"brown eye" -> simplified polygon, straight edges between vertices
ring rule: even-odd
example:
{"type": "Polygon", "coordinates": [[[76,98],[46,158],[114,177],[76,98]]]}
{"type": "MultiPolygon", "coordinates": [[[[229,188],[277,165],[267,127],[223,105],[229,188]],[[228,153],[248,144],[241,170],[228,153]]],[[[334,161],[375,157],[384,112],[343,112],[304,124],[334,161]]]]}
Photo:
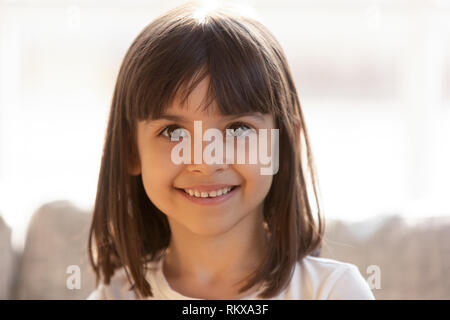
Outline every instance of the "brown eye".
{"type": "Polygon", "coordinates": [[[189,137],[189,132],[183,128],[180,127],[176,125],[169,125],[162,130],[159,135],[165,136],[173,141],[177,141],[181,138],[179,137],[189,137]]]}
{"type": "Polygon", "coordinates": [[[226,130],[226,134],[230,136],[237,137],[246,136],[252,133],[253,133],[257,132],[252,127],[246,124],[241,122],[236,122],[238,123],[234,123],[227,128],[226,130]]]}

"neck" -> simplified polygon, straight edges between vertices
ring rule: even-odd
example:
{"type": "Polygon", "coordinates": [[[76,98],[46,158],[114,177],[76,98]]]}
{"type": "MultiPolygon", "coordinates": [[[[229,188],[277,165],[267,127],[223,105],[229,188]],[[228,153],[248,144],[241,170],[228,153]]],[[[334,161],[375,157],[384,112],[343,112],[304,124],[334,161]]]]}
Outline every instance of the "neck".
{"type": "Polygon", "coordinates": [[[260,264],[266,252],[267,244],[267,233],[263,226],[262,209],[248,215],[234,227],[224,233],[217,235],[202,235],[194,234],[174,221],[170,221],[172,236],[164,261],[164,272],[168,280],[172,279],[174,283],[180,283],[188,279],[190,285],[207,288],[215,286],[219,287],[226,283],[230,286],[235,283],[231,291],[237,289],[242,286],[242,282],[260,264]]]}

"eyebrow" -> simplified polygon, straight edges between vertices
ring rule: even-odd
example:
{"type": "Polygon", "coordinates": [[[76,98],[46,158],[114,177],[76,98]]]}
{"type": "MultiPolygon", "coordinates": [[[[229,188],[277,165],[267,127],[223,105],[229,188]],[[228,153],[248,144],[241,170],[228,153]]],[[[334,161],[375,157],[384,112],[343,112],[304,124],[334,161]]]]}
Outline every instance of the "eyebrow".
{"type": "MultiPolygon", "coordinates": [[[[242,117],[251,117],[263,122],[265,122],[265,120],[263,116],[259,113],[255,112],[249,112],[247,113],[243,113],[226,116],[223,116],[229,121],[242,117]]],[[[173,114],[165,113],[166,114],[162,114],[159,118],[151,120],[149,121],[155,121],[164,119],[174,121],[185,123],[190,122],[190,120],[189,120],[183,116],[173,114]]]]}

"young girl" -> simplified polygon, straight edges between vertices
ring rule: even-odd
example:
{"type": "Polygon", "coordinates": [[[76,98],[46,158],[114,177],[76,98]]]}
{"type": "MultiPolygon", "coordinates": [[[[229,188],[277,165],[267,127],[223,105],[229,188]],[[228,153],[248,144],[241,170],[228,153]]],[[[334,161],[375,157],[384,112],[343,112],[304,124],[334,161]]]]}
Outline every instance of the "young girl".
{"type": "Polygon", "coordinates": [[[355,265],[317,257],[322,243],[324,225],[319,206],[314,168],[306,129],[295,85],[283,51],[274,36],[257,20],[243,16],[229,6],[207,11],[195,3],[185,3],[155,19],[136,38],[126,54],[118,76],[111,107],[89,240],[89,257],[97,277],[97,288],[87,299],[374,299],[371,291],[355,265]],[[195,135],[194,121],[200,121],[203,130],[214,128],[234,139],[244,139],[263,129],[278,130],[279,168],[271,175],[261,174],[262,164],[234,161],[174,163],[173,152],[179,138],[188,139],[195,135]]]}

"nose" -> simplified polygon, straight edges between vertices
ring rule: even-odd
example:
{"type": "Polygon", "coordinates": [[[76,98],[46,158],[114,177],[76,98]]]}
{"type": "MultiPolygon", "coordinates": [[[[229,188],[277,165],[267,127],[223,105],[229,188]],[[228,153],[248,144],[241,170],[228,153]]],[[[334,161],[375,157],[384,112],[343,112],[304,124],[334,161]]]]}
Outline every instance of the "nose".
{"type": "Polygon", "coordinates": [[[224,171],[228,168],[228,164],[208,164],[204,162],[201,164],[189,164],[188,167],[188,171],[194,173],[200,173],[208,176],[220,173],[224,171]]]}
{"type": "MultiPolygon", "coordinates": [[[[202,141],[201,156],[201,163],[194,163],[194,153],[195,151],[193,147],[191,154],[192,158],[191,159],[191,163],[187,165],[187,171],[194,173],[200,173],[206,175],[213,175],[224,171],[229,168],[229,164],[226,163],[227,161],[225,146],[225,143],[223,146],[223,150],[218,151],[220,150],[214,149],[214,159],[220,159],[222,163],[215,163],[207,162],[204,156],[205,148],[210,144],[214,143],[210,141],[202,141]],[[216,156],[222,151],[222,157],[216,156]]],[[[207,151],[208,155],[211,153],[207,151]]]]}

